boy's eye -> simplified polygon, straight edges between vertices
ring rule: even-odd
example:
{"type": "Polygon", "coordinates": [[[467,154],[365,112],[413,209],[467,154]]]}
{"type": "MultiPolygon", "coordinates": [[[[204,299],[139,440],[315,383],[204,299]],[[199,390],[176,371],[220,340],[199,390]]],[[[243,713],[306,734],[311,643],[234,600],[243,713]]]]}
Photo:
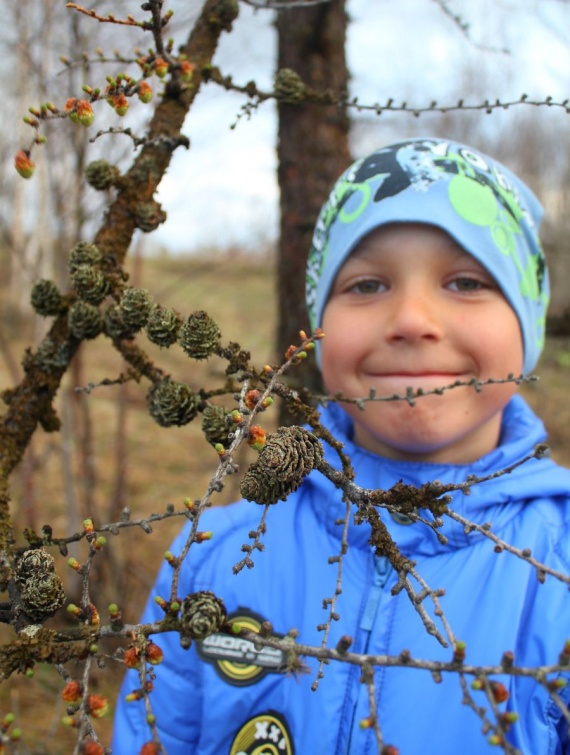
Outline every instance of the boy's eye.
{"type": "Polygon", "coordinates": [[[459,277],[448,283],[448,288],[454,291],[463,292],[479,291],[487,287],[484,282],[477,278],[465,277],[459,277]]]}
{"type": "Polygon", "coordinates": [[[350,289],[350,292],[353,292],[361,294],[372,294],[376,293],[386,287],[380,281],[373,279],[364,279],[353,284],[350,289]]]}

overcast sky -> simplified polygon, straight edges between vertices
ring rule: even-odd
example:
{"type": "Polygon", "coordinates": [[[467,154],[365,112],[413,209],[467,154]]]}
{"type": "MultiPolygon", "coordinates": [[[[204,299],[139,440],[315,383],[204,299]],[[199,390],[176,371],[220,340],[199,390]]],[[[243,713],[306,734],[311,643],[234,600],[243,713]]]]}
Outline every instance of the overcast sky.
{"type": "MultiPolygon", "coordinates": [[[[442,11],[435,0],[348,0],[349,25],[347,55],[352,78],[351,91],[364,103],[385,102],[388,97],[426,105],[432,100],[452,102],[468,74],[484,92],[483,98],[518,98],[524,90],[530,97],[563,99],[570,94],[567,83],[570,64],[570,3],[558,0],[449,0],[446,5],[470,24],[470,41],[442,11]]],[[[205,246],[241,246],[252,250],[276,238],[278,194],[275,177],[276,118],[273,103],[263,104],[250,120],[242,119],[232,131],[243,100],[211,84],[202,90],[185,124],[185,132],[191,139],[191,149],[184,154],[180,149],[160,187],[159,198],[168,213],[168,221],[148,239],[154,245],[160,245],[174,252],[196,251],[205,246]]],[[[240,4],[240,16],[232,33],[223,37],[215,62],[241,84],[253,78],[261,88],[270,88],[275,65],[276,43],[271,14],[240,4]]],[[[374,128],[356,132],[352,147],[355,155],[376,147],[374,128]]],[[[413,117],[404,113],[398,120],[399,136],[405,136],[413,117]]],[[[378,121],[378,136],[384,133],[378,121]]]]}

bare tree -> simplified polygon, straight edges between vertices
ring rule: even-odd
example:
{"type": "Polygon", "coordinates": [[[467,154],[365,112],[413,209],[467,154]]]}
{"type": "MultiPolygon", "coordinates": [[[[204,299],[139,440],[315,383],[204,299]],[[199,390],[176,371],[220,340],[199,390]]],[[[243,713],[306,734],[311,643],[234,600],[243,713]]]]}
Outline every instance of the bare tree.
{"type": "MultiPolygon", "coordinates": [[[[279,11],[277,25],[279,44],[277,83],[286,94],[279,101],[278,175],[280,192],[280,235],[278,261],[278,276],[279,316],[277,338],[278,353],[284,353],[289,345],[293,343],[299,330],[308,327],[303,297],[298,294],[303,291],[306,259],[316,218],[330,187],[349,162],[348,133],[349,121],[344,107],[336,105],[324,106],[304,101],[302,89],[295,92],[296,75],[307,86],[321,92],[329,90],[339,95],[348,90],[348,72],[345,54],[347,18],[344,0],[336,0],[307,7],[286,7],[279,11]]],[[[310,388],[318,383],[316,372],[306,369],[299,378],[310,388]]]]}

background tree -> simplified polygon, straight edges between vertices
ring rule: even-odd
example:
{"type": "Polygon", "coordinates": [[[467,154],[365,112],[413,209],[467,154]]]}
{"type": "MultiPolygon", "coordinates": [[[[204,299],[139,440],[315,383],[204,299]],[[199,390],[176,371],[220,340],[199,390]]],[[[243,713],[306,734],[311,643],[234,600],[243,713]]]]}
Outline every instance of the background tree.
{"type": "MultiPolygon", "coordinates": [[[[278,106],[278,175],[280,195],[280,228],[277,273],[279,308],[276,352],[282,355],[295,340],[300,329],[309,329],[304,301],[299,294],[304,288],[306,258],[317,216],[334,182],[350,162],[348,142],[349,121],[345,108],[336,104],[326,105],[304,101],[304,85],[320,92],[330,91],[340,95],[348,91],[348,72],[345,53],[347,18],[344,0],[302,7],[297,5],[280,9],[277,16],[278,52],[276,90],[282,92],[278,106]]],[[[296,375],[300,385],[315,389],[321,383],[313,362],[296,375]]]]}

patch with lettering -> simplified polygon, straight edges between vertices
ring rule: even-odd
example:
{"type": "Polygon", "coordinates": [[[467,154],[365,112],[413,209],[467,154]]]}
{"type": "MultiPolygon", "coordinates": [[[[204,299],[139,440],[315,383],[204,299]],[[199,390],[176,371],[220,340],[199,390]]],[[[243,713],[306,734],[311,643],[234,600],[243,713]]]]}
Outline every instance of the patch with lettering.
{"type": "MultiPolygon", "coordinates": [[[[240,637],[217,632],[196,643],[197,649],[202,660],[212,664],[222,679],[235,686],[245,686],[255,684],[268,673],[284,673],[286,669],[286,654],[281,650],[266,646],[256,647],[253,642],[240,637]]],[[[238,623],[244,628],[258,632],[264,621],[262,617],[247,609],[240,609],[228,617],[228,621],[238,623]]],[[[283,637],[274,633],[274,637],[283,637]]]]}
{"type": "Polygon", "coordinates": [[[294,755],[294,745],[286,721],[280,714],[273,711],[269,711],[252,718],[242,725],[235,737],[230,748],[229,755],[294,755]]]}

